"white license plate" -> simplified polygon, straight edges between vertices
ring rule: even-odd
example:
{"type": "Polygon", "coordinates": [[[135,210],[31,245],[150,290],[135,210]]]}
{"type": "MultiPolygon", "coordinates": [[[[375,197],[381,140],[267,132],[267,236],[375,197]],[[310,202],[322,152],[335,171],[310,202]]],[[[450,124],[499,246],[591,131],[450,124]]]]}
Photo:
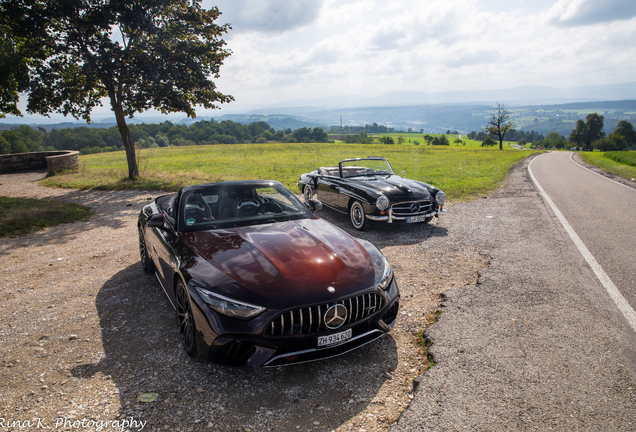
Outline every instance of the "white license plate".
{"type": "Polygon", "coordinates": [[[318,347],[333,345],[342,343],[346,341],[352,337],[352,328],[342,332],[329,335],[325,336],[320,336],[318,339],[318,347]]]}
{"type": "Polygon", "coordinates": [[[421,222],[425,221],[426,217],[425,215],[416,215],[418,216],[407,217],[406,220],[407,223],[412,223],[421,222]]]}

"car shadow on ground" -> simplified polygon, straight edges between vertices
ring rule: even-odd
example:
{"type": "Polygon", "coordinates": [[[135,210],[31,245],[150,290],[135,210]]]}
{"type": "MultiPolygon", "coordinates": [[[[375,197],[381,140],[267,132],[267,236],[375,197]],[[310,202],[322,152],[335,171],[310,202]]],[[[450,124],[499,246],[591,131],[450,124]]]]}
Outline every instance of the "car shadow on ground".
{"type": "Polygon", "coordinates": [[[336,358],[293,366],[250,370],[228,368],[188,357],[181,348],[173,309],[154,276],[146,275],[137,263],[117,273],[102,286],[96,297],[96,307],[99,317],[104,354],[99,363],[78,364],[71,372],[77,378],[90,378],[100,374],[112,380],[118,391],[121,405],[119,415],[148,421],[149,428],[208,430],[309,430],[332,430],[358,414],[367,407],[397,365],[398,357],[396,343],[390,334],[362,348],[336,358]],[[158,400],[150,403],[137,402],[138,395],[150,392],[159,394],[158,400]]]}
{"type": "Polygon", "coordinates": [[[380,248],[387,246],[401,246],[419,244],[431,237],[447,237],[447,229],[436,225],[436,223],[439,219],[435,218],[429,223],[416,223],[412,224],[400,223],[369,223],[368,228],[364,231],[359,231],[353,228],[349,216],[328,208],[324,208],[315,214],[315,215],[337,226],[351,235],[355,237],[364,239],[371,242],[380,248]]]}

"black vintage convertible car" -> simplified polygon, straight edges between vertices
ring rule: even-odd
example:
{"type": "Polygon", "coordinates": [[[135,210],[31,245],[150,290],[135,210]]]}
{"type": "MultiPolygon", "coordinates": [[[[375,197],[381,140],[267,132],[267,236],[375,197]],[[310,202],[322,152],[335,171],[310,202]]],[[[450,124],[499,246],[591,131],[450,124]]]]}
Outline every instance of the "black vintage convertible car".
{"type": "Polygon", "coordinates": [[[200,356],[221,364],[238,367],[277,366],[326,358],[345,353],[373,341],[392,329],[397,318],[400,295],[391,267],[380,251],[368,241],[358,239],[312,214],[322,206],[315,198],[305,205],[288,189],[278,182],[254,180],[186,186],[177,193],[161,196],[143,208],[138,219],[140,257],[143,270],[155,274],[176,311],[178,327],[184,349],[189,355],[200,356]]]}
{"type": "Polygon", "coordinates": [[[336,166],[322,167],[310,173],[302,174],[297,185],[303,194],[307,203],[315,194],[324,205],[341,212],[349,214],[353,227],[359,230],[368,228],[368,222],[403,222],[408,223],[429,222],[446,211],[443,207],[446,199],[445,193],[437,188],[425,183],[401,177],[395,174],[389,162],[383,157],[370,156],[365,158],[345,159],[336,166]]]}

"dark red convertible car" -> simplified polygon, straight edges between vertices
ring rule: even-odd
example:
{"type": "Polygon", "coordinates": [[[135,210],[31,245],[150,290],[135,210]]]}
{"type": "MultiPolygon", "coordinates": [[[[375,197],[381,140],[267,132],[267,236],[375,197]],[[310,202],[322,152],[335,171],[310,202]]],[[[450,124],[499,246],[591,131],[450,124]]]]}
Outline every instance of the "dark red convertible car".
{"type": "Polygon", "coordinates": [[[304,204],[287,188],[275,181],[240,181],[187,186],[176,193],[159,197],[141,210],[138,223],[141,264],[145,271],[155,274],[176,311],[178,328],[185,351],[192,356],[200,356],[221,364],[239,367],[275,366],[315,360],[339,355],[373,341],[392,329],[398,313],[399,293],[390,265],[380,251],[369,242],[355,238],[312,214],[322,206],[315,198],[304,204]]]}

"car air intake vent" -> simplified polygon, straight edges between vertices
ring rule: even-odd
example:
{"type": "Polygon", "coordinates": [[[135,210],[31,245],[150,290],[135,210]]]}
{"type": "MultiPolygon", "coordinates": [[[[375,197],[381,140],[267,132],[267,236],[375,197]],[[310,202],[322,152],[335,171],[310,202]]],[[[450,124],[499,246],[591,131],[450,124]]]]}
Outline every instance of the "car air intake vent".
{"type": "Polygon", "coordinates": [[[265,330],[265,336],[276,337],[305,334],[312,334],[331,330],[325,323],[325,314],[331,307],[337,304],[343,305],[347,311],[345,322],[338,327],[340,327],[361,321],[382,309],[385,304],[384,297],[377,293],[369,293],[336,302],[312,306],[293,310],[282,313],[268,324],[265,330]]]}
{"type": "Polygon", "coordinates": [[[398,216],[411,216],[424,214],[428,213],[432,210],[433,206],[431,200],[425,200],[421,201],[400,203],[392,205],[392,211],[393,215],[398,216]]]}

